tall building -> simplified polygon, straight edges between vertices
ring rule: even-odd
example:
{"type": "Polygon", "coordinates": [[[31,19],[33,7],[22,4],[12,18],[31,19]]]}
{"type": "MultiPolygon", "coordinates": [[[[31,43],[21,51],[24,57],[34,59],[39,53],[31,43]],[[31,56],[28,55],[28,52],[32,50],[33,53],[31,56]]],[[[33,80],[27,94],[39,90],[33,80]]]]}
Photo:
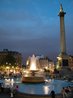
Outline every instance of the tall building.
{"type": "Polygon", "coordinates": [[[64,66],[68,66],[68,61],[69,57],[66,52],[66,41],[65,34],[65,30],[64,17],[66,13],[66,12],[63,11],[63,8],[61,3],[60,8],[60,10],[58,15],[60,18],[60,50],[61,48],[59,56],[57,57],[59,64],[59,65],[64,66]]]}
{"type": "Polygon", "coordinates": [[[10,51],[7,49],[3,49],[3,51],[0,51],[0,65],[7,65],[5,64],[10,65],[16,65],[21,66],[22,62],[22,58],[21,53],[20,53],[16,51],[10,51]]]}

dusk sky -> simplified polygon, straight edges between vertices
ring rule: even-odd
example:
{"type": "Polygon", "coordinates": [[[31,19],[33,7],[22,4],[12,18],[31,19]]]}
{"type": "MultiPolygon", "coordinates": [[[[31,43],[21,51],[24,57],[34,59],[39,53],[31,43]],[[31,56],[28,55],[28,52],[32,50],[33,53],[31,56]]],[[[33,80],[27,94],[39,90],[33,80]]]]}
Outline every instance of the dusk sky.
{"type": "MultiPolygon", "coordinates": [[[[8,49],[12,51],[17,51],[21,53],[23,57],[24,62],[25,61],[27,57],[33,55],[31,54],[40,55],[48,56],[50,59],[55,60],[57,59],[55,58],[59,55],[60,51],[60,23],[58,14],[59,12],[60,7],[59,0],[0,0],[0,51],[2,51],[4,49],[8,49]]],[[[73,0],[60,0],[63,6],[63,10],[66,12],[65,19],[65,24],[66,40],[66,44],[67,52],[69,55],[73,55],[73,0]]]]}

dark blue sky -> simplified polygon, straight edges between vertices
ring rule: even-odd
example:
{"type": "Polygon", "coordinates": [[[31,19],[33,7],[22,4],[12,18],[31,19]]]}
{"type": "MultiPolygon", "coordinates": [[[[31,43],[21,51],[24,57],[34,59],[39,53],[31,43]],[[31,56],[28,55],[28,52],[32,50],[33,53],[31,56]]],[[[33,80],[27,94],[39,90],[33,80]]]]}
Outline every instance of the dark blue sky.
{"type": "MultiPolygon", "coordinates": [[[[25,62],[26,57],[33,54],[33,53],[37,55],[43,55],[47,56],[52,59],[55,60],[58,55],[60,52],[60,32],[59,19],[58,15],[60,7],[58,0],[0,0],[0,50],[5,49],[3,48],[7,49],[20,52],[23,56],[25,62]]],[[[60,0],[61,4],[62,3],[64,11],[66,12],[65,19],[65,23],[66,39],[67,53],[73,55],[73,0],[60,0]]]]}

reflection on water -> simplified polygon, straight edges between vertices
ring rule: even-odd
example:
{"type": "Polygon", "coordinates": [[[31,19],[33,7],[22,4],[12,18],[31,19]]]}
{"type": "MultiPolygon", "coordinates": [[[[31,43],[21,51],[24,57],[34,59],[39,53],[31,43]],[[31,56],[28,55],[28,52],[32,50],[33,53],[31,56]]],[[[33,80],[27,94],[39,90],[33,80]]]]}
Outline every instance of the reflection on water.
{"type": "Polygon", "coordinates": [[[17,84],[19,85],[19,91],[25,93],[30,94],[34,94],[41,95],[39,94],[44,95],[49,95],[53,89],[55,92],[56,93],[60,93],[63,86],[64,87],[68,86],[71,85],[69,86],[73,85],[73,83],[71,83],[66,81],[58,80],[53,80],[55,79],[49,81],[48,79],[48,82],[37,84],[31,84],[23,83],[25,84],[21,83],[17,84]]]}
{"type": "Polygon", "coordinates": [[[43,86],[44,94],[50,94],[51,90],[49,87],[50,86],[43,86]]]}
{"type": "MultiPolygon", "coordinates": [[[[16,85],[17,83],[19,87],[19,91],[23,93],[31,94],[44,95],[49,95],[53,89],[55,92],[56,93],[60,93],[62,88],[62,87],[73,86],[73,83],[61,80],[57,80],[51,79],[46,80],[45,83],[32,84],[26,83],[21,83],[21,79],[20,78],[16,78],[13,80],[12,78],[11,82],[12,80],[12,86],[15,81],[16,85]]],[[[7,79],[6,83],[9,83],[7,79]]],[[[4,80],[1,81],[0,79],[0,83],[4,80]]]]}

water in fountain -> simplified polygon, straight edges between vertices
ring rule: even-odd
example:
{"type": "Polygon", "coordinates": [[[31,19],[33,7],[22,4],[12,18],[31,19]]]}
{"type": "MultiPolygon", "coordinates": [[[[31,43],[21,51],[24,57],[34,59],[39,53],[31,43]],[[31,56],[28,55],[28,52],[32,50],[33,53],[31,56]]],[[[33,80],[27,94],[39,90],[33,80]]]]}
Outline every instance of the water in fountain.
{"type": "Polygon", "coordinates": [[[36,64],[37,58],[38,57],[35,57],[34,53],[30,59],[30,70],[34,71],[32,70],[36,71],[38,69],[36,64]]]}

